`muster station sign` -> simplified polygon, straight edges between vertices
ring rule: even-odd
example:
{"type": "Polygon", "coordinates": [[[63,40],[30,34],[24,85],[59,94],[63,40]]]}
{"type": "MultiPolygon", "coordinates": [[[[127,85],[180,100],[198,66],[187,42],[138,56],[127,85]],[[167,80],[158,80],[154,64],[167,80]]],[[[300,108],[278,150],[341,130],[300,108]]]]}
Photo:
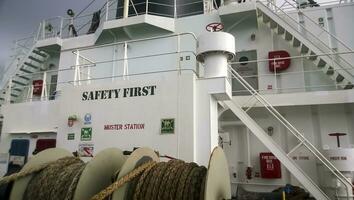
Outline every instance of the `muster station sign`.
{"type": "Polygon", "coordinates": [[[126,124],[118,124],[108,125],[104,125],[104,130],[141,130],[145,129],[145,124],[142,123],[138,124],[132,124],[128,123],[126,124]]]}

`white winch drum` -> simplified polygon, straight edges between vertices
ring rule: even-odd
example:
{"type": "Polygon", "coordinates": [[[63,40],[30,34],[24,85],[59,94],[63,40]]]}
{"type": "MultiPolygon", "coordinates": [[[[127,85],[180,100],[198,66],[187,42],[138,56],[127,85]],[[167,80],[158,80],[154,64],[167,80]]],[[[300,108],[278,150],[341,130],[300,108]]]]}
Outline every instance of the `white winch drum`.
{"type": "Polygon", "coordinates": [[[208,168],[208,169],[205,186],[205,200],[216,200],[231,199],[231,189],[230,178],[227,160],[223,150],[221,147],[216,147],[213,151],[210,157],[208,168]]]}
{"type": "MultiPolygon", "coordinates": [[[[64,149],[58,148],[52,148],[43,151],[32,157],[24,166],[21,171],[40,166],[41,165],[46,163],[55,161],[61,158],[73,156],[74,155],[70,152],[64,149]]],[[[28,176],[15,181],[13,186],[11,192],[9,200],[18,200],[23,199],[23,196],[30,181],[33,176],[34,175],[30,175],[28,176]]]]}
{"type": "MultiPolygon", "coordinates": [[[[128,158],[120,170],[116,180],[118,180],[132,171],[139,165],[142,160],[146,161],[145,162],[150,160],[153,161],[159,162],[159,158],[158,156],[152,149],[143,147],[145,148],[140,148],[134,151],[133,152],[128,158]]],[[[123,197],[125,197],[127,193],[129,188],[129,184],[124,184],[124,185],[115,191],[112,195],[112,200],[119,200],[126,199],[123,197]]]]}
{"type": "Polygon", "coordinates": [[[126,157],[120,149],[114,148],[109,148],[99,152],[92,160],[88,162],[86,166],[81,175],[74,194],[73,200],[91,199],[95,195],[107,187],[112,183],[112,178],[116,172],[120,170],[125,162],[126,161],[126,157]]]}

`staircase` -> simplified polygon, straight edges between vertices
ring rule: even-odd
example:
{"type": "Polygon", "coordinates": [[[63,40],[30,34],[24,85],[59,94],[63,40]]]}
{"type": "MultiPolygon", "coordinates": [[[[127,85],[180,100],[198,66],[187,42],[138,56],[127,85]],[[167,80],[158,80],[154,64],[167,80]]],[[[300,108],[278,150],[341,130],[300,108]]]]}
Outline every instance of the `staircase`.
{"type": "Polygon", "coordinates": [[[46,70],[44,68],[44,64],[47,60],[49,58],[49,54],[46,53],[37,49],[33,46],[26,54],[21,60],[20,58],[18,64],[14,62],[9,66],[7,71],[4,76],[2,82],[2,88],[0,88],[0,106],[5,103],[9,97],[6,95],[10,95],[11,103],[15,102],[19,98],[22,96],[25,89],[32,85],[32,81],[34,73],[46,70]],[[11,90],[10,94],[6,93],[11,90]]]}
{"type": "MultiPolygon", "coordinates": [[[[297,165],[289,155],[297,149],[302,146],[308,149],[318,160],[324,166],[344,185],[353,187],[352,183],[328,160],[322,155],[318,149],[314,146],[289,122],[262,96],[244,79],[235,70],[230,67],[232,78],[236,79],[251,95],[251,100],[247,102],[252,104],[254,98],[273,116],[287,129],[287,131],[297,138],[300,142],[292,150],[287,153],[266,133],[264,129],[257,124],[246,112],[251,109],[252,106],[247,106],[245,110],[235,101],[227,101],[223,102],[251,131],[281,162],[288,170],[316,199],[321,200],[330,199],[314,181],[297,165]]],[[[349,198],[349,192],[353,188],[347,188],[347,193],[349,198]]]]}
{"type": "MultiPolygon", "coordinates": [[[[257,0],[257,12],[258,22],[263,23],[269,27],[272,32],[280,36],[289,43],[289,45],[297,49],[300,54],[309,57],[305,57],[310,60],[322,71],[334,81],[336,85],[343,89],[350,89],[354,88],[354,66],[349,63],[339,54],[333,55],[335,51],[321,40],[304,26],[291,17],[274,4],[268,2],[267,4],[276,10],[276,12],[272,9],[261,2],[257,0]]],[[[332,35],[328,37],[333,37],[332,35]]]]}

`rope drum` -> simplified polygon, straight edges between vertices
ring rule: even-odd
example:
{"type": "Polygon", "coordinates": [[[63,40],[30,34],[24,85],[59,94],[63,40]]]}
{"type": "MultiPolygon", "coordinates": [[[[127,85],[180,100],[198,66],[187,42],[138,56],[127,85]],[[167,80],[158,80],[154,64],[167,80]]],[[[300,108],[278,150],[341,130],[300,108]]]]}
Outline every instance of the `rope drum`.
{"type": "Polygon", "coordinates": [[[180,160],[172,160],[168,162],[162,162],[158,163],[148,170],[145,170],[142,175],[136,178],[135,179],[137,183],[136,185],[132,184],[129,186],[134,188],[134,192],[133,196],[128,196],[127,200],[138,200],[155,199],[159,200],[174,199],[179,200],[188,199],[198,200],[203,197],[202,192],[202,188],[205,188],[202,185],[203,181],[206,177],[207,169],[203,166],[199,166],[194,163],[185,163],[180,160]]]}
{"type": "MultiPolygon", "coordinates": [[[[142,148],[134,151],[127,159],[120,150],[116,149],[105,151],[96,155],[90,162],[86,163],[79,158],[71,156],[63,156],[54,161],[50,161],[46,163],[31,164],[17,174],[1,179],[0,184],[11,181],[15,181],[14,187],[11,192],[17,195],[9,200],[17,199],[36,200],[79,200],[83,199],[100,200],[108,199],[117,200],[191,200],[228,199],[230,195],[229,188],[220,190],[216,187],[212,187],[208,184],[211,170],[221,168],[213,167],[213,163],[217,163],[221,160],[211,157],[211,161],[216,160],[209,163],[209,169],[203,166],[199,166],[195,163],[187,163],[181,160],[173,159],[167,162],[160,162],[158,157],[153,150],[146,148],[142,148]],[[20,187],[15,184],[22,181],[24,177],[30,177],[30,179],[20,187]],[[212,191],[216,191],[217,196],[210,195],[207,191],[212,191]],[[114,176],[116,180],[111,183],[114,176]],[[120,164],[111,165],[116,162],[120,164]]],[[[40,153],[32,160],[46,160],[45,155],[40,153]]],[[[222,177],[224,183],[228,183],[228,177],[222,177]]],[[[55,154],[56,149],[52,149],[50,155],[55,154]]]]}
{"type": "Polygon", "coordinates": [[[85,167],[85,163],[78,158],[74,157],[66,157],[60,159],[53,163],[49,165],[44,169],[35,175],[30,181],[28,185],[24,195],[24,199],[33,200],[47,200],[49,196],[51,200],[71,200],[75,191],[78,181],[82,172],[85,167]]]}

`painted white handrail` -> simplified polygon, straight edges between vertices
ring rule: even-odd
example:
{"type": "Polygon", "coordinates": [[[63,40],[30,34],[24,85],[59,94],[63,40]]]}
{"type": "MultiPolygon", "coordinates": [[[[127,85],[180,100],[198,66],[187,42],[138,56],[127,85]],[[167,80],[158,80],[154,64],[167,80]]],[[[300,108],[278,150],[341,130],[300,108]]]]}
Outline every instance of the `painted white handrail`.
{"type": "MultiPolygon", "coordinates": [[[[307,40],[309,42],[316,47],[321,51],[324,53],[328,53],[330,52],[335,53],[335,51],[326,44],[315,35],[305,26],[294,19],[287,13],[280,8],[272,2],[268,0],[267,1],[268,6],[263,3],[262,1],[257,1],[257,3],[269,9],[269,11],[278,16],[282,21],[288,25],[297,32],[302,35],[304,35],[296,29],[298,28],[293,27],[293,25],[284,19],[276,12],[277,11],[279,11],[285,16],[295,23],[296,23],[296,25],[300,27],[308,33],[311,37],[312,38],[307,40]],[[326,50],[323,50],[319,45],[314,43],[315,42],[311,40],[313,39],[318,41],[326,50]],[[272,8],[270,8],[272,7],[275,8],[275,12],[272,8]],[[269,8],[269,4],[270,5],[272,6],[269,8]]],[[[349,63],[343,58],[340,56],[337,57],[340,58],[340,61],[344,62],[343,64],[339,63],[338,62],[337,60],[333,60],[333,58],[329,57],[329,59],[331,59],[333,63],[336,63],[339,67],[343,67],[343,65],[344,64],[345,64],[349,67],[344,67],[345,68],[350,68],[354,69],[354,66],[349,63]]],[[[349,71],[346,72],[352,76],[354,75],[349,71]]],[[[348,50],[352,51],[351,49],[348,50]]]]}
{"type": "MultiPolygon", "coordinates": [[[[251,94],[282,124],[301,142],[302,142],[305,147],[327,168],[329,169],[332,174],[336,176],[341,183],[346,186],[349,185],[353,188],[354,188],[353,184],[320,152],[317,148],[313,146],[311,142],[307,140],[307,138],[302,135],[297,129],[278,112],[268,101],[253,88],[250,84],[231,67],[229,67],[232,77],[238,80],[243,87],[251,94]]],[[[349,188],[347,188],[347,194],[349,197],[349,188]]]]}

